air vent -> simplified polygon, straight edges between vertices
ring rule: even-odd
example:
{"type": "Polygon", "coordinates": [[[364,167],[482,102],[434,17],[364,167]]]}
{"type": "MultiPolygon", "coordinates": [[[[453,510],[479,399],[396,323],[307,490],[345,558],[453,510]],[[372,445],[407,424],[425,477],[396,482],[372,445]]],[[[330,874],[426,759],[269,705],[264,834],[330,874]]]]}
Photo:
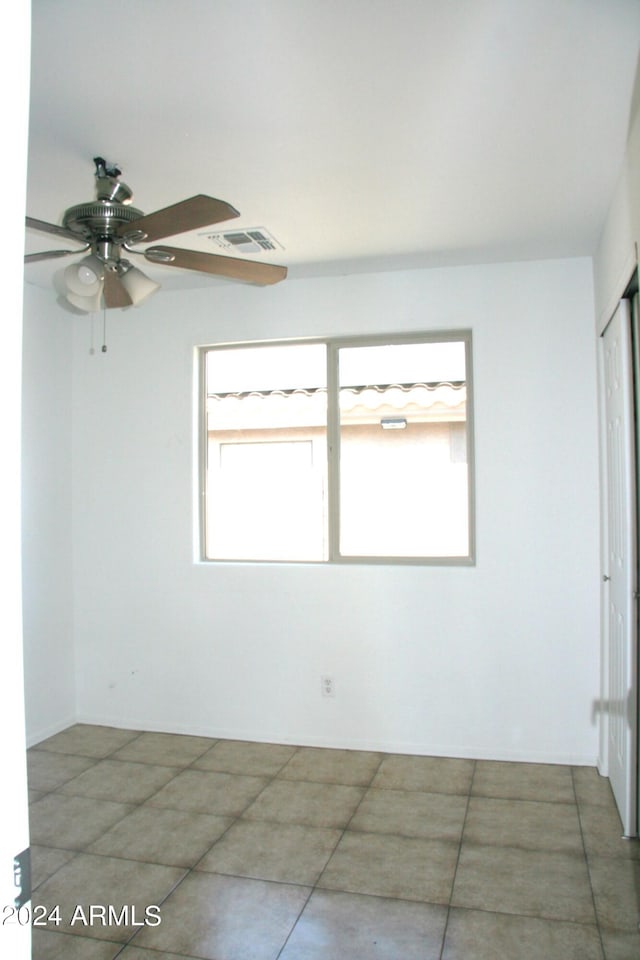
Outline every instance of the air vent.
{"type": "Polygon", "coordinates": [[[242,254],[261,253],[284,249],[283,245],[278,241],[263,227],[242,230],[219,232],[204,232],[199,235],[211,241],[214,245],[227,253],[242,254]]]}

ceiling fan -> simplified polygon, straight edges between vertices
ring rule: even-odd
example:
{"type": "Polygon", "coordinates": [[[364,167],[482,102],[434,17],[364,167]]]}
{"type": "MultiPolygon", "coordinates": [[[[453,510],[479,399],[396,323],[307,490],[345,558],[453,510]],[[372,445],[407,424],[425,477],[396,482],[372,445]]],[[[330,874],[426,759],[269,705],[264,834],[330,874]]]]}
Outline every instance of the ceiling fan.
{"type": "Polygon", "coordinates": [[[85,244],[81,250],[60,249],[25,255],[25,263],[87,253],[83,259],[67,268],[64,273],[67,300],[75,307],[85,312],[95,312],[102,304],[107,308],[123,308],[139,304],[160,286],[135,267],[122,253],[141,255],[150,263],[197,271],[259,285],[275,284],[287,276],[287,267],[163,245],[151,245],[142,250],[131,249],[135,244],[156,242],[170,236],[239,217],[239,212],[227,202],[200,194],[146,215],[131,205],[134,193],[120,178],[122,170],[99,157],[95,157],[96,200],[73,206],[66,210],[60,226],[27,216],[25,225],[29,228],[85,244]]]}

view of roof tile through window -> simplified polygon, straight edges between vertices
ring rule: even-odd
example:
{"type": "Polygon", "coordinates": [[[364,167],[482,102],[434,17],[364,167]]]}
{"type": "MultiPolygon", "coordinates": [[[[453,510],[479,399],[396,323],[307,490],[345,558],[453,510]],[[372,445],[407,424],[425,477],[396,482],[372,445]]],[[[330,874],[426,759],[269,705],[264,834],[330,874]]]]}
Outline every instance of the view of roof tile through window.
{"type": "MultiPolygon", "coordinates": [[[[342,420],[365,422],[400,413],[416,422],[441,420],[462,422],[466,417],[466,383],[462,381],[452,382],[443,381],[438,383],[395,384],[351,387],[342,387],[339,392],[339,407],[342,420]]],[[[290,425],[320,425],[326,421],[327,409],[327,388],[321,388],[239,392],[222,394],[209,393],[207,406],[210,430],[231,430],[290,425]]]]}
{"type": "MultiPolygon", "coordinates": [[[[429,391],[444,387],[448,387],[455,391],[466,386],[465,381],[438,381],[433,382],[382,384],[375,384],[340,387],[341,391],[349,391],[353,393],[362,393],[367,390],[375,391],[381,393],[394,389],[407,392],[419,388],[429,391]]],[[[298,388],[267,390],[254,390],[221,392],[209,391],[208,397],[221,399],[229,397],[268,396],[276,395],[289,396],[296,394],[304,394],[308,396],[321,392],[326,393],[326,388],[322,387],[298,388]]]]}

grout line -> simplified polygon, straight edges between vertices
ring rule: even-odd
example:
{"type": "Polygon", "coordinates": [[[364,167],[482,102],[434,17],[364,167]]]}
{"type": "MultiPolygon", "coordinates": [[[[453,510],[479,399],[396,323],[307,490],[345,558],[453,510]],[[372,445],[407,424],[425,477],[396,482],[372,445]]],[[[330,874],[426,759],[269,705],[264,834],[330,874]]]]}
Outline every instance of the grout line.
{"type": "MultiPolygon", "coordinates": [[[[231,821],[228,826],[222,834],[216,838],[213,842],[194,864],[189,867],[184,867],[185,873],[173,886],[162,900],[157,905],[161,908],[167,900],[184,882],[190,876],[195,873],[204,876],[209,875],[203,871],[197,871],[197,866],[223,838],[230,831],[232,827],[240,821],[244,812],[267,788],[277,777],[281,770],[295,754],[300,748],[296,747],[291,757],[279,768],[277,772],[270,777],[262,777],[261,779],[267,780],[267,782],[259,792],[247,805],[241,813],[229,818],[231,821]]],[[[216,743],[220,742],[219,738],[216,738],[212,744],[200,754],[196,757],[185,767],[178,770],[176,776],[186,770],[193,769],[200,770],[192,765],[208,752],[215,747],[216,743]]],[[[140,930],[135,930],[126,942],[125,947],[133,943],[134,944],[135,938],[140,932],[140,930]]],[[[276,881],[265,881],[258,878],[249,878],[242,876],[237,876],[236,879],[254,879],[260,882],[278,882],[276,881]]],[[[234,876],[236,875],[220,874],[211,873],[210,876],[234,876]]],[[[209,771],[203,770],[204,773],[211,772],[215,773],[224,771],[209,771]]],[[[242,776],[242,774],[229,774],[232,776],[242,776]]],[[[308,897],[307,899],[302,909],[304,909],[308,901],[308,897]]],[[[311,896],[312,891],[311,889],[309,896],[311,896]]],[[[174,778],[167,782],[172,782],[174,778]]],[[[193,813],[198,811],[189,811],[193,813]]],[[[177,809],[184,809],[182,808],[174,808],[177,809]]],[[[219,816],[225,816],[220,814],[219,816]]],[[[297,923],[297,918],[295,922],[297,923]]]]}
{"type": "Polygon", "coordinates": [[[351,815],[342,829],[339,837],[333,849],[315,883],[314,888],[318,885],[327,868],[330,861],[344,837],[358,812],[377,775],[384,760],[384,756],[382,755],[374,773],[370,777],[369,782],[366,786],[360,785],[363,790],[362,796],[356,805],[351,815]]]}
{"type": "Polygon", "coordinates": [[[582,819],[581,806],[578,800],[575,779],[575,769],[572,765],[570,769],[572,785],[582,844],[584,860],[590,889],[595,920],[599,940],[603,958],[607,956],[606,955],[598,913],[596,899],[592,881],[591,868],[587,852],[582,819]]]}
{"type": "Polygon", "coordinates": [[[443,958],[452,905],[451,904],[457,874],[460,861],[464,835],[473,788],[473,782],[476,774],[477,760],[474,760],[472,774],[467,795],[464,816],[461,830],[457,856],[453,874],[445,922],[443,930],[441,947],[439,956],[440,960],[443,958]]]}
{"type": "MultiPolygon", "coordinates": [[[[281,957],[289,941],[311,898],[318,889],[318,886],[326,870],[338,847],[348,830],[349,826],[353,820],[361,806],[384,760],[384,755],[381,754],[377,767],[370,777],[367,786],[360,785],[364,791],[347,822],[340,832],[340,834],[322,869],[311,886],[310,892],[296,918],[289,932],[276,956],[275,960],[281,957]]],[[[308,782],[317,782],[315,781],[305,781],[308,782]]]]}
{"type": "MultiPolygon", "coordinates": [[[[228,833],[242,818],[247,809],[251,806],[278,777],[281,771],[296,754],[300,748],[296,746],[291,756],[280,766],[276,772],[270,776],[264,776],[260,778],[268,781],[265,785],[247,805],[241,813],[230,818],[231,822],[223,832],[192,866],[191,871],[195,870],[199,864],[228,833]]],[[[241,776],[244,774],[230,774],[233,776],[241,776]]],[[[205,772],[224,772],[222,771],[202,771],[205,772]]],[[[225,876],[223,873],[219,875],[225,876]]],[[[193,763],[197,762],[194,759],[193,763]]]]}

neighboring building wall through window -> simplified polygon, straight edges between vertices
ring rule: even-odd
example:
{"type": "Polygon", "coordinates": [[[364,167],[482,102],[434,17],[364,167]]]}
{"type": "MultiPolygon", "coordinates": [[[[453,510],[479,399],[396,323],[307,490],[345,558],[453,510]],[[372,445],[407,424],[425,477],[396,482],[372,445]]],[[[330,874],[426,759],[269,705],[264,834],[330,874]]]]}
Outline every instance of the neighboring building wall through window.
{"type": "Polygon", "coordinates": [[[382,560],[424,562],[470,562],[473,558],[471,452],[470,334],[462,333],[426,337],[314,342],[219,347],[203,350],[205,415],[204,558],[214,560],[321,561],[334,560],[382,560]]]}

